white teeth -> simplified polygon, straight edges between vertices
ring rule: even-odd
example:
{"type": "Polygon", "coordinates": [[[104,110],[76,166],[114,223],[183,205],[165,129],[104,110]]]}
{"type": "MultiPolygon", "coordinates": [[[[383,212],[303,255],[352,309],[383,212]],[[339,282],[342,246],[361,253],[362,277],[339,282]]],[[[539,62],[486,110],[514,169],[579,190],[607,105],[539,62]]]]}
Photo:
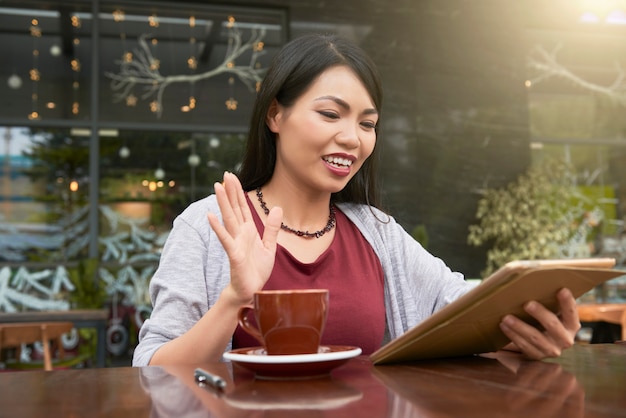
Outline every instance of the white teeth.
{"type": "Polygon", "coordinates": [[[337,157],[323,157],[324,160],[334,165],[340,166],[344,166],[348,167],[351,166],[352,162],[351,160],[345,158],[337,157]]]}

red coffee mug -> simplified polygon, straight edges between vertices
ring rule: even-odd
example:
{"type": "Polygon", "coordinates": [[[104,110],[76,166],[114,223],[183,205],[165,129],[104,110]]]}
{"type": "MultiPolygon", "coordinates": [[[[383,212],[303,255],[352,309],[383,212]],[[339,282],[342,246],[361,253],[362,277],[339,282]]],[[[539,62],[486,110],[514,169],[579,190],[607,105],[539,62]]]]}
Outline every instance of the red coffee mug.
{"type": "Polygon", "coordinates": [[[318,352],[328,313],[329,297],[329,291],[325,289],[303,289],[299,290],[271,290],[255,292],[253,300],[254,304],[241,307],[238,313],[238,321],[241,328],[257,339],[263,346],[269,355],[309,354],[318,352]],[[249,320],[252,312],[256,320],[256,326],[249,320]]]}

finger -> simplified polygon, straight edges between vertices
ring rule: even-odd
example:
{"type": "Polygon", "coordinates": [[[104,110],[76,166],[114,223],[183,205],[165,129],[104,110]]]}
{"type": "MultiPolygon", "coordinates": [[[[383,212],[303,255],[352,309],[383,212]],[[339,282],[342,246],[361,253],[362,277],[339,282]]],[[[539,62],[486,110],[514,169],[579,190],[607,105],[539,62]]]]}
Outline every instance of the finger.
{"type": "MultiPolygon", "coordinates": [[[[242,212],[242,203],[240,200],[240,193],[243,197],[243,192],[241,188],[241,185],[237,177],[233,174],[229,172],[224,172],[224,183],[226,191],[232,210],[234,216],[237,222],[240,224],[244,222],[244,218],[242,212]]],[[[243,203],[247,208],[247,204],[244,197],[243,203]]]]}
{"type": "Polygon", "coordinates": [[[231,236],[221,223],[216,215],[212,213],[208,213],[207,216],[209,223],[211,227],[215,232],[222,245],[227,253],[234,247],[234,241],[231,236]]]}
{"type": "MultiPolygon", "coordinates": [[[[525,311],[528,313],[539,322],[545,331],[544,332],[554,344],[558,345],[560,349],[571,347],[574,343],[576,331],[568,329],[557,315],[541,304],[535,301],[531,301],[524,306],[525,311]]],[[[567,312],[568,316],[572,316],[572,312],[567,312]]],[[[568,295],[566,293],[563,299],[567,299],[568,295]]],[[[571,293],[569,295],[571,298],[571,293]]]]}
{"type": "Polygon", "coordinates": [[[244,222],[253,221],[252,215],[248,203],[245,193],[241,184],[237,176],[231,173],[229,173],[237,190],[237,194],[238,206],[241,210],[242,218],[244,222]]]}
{"type": "Polygon", "coordinates": [[[560,353],[560,349],[554,344],[547,340],[546,336],[538,329],[524,322],[512,315],[506,315],[500,323],[500,327],[502,331],[519,349],[524,355],[531,359],[539,360],[548,357],[557,357],[560,353]]]}
{"type": "Polygon", "coordinates": [[[266,220],[264,232],[262,240],[265,248],[273,252],[275,251],[276,247],[277,240],[278,234],[281,228],[283,213],[282,208],[278,207],[273,207],[270,211],[266,220]]]}
{"type": "Polygon", "coordinates": [[[217,182],[214,185],[215,196],[216,195],[222,218],[223,225],[226,229],[231,235],[235,235],[239,228],[240,223],[237,218],[236,214],[235,214],[231,203],[228,197],[226,189],[224,184],[217,182]]]}
{"type": "Polygon", "coordinates": [[[557,294],[557,299],[559,303],[561,315],[561,320],[565,328],[575,335],[580,330],[581,326],[576,303],[576,300],[569,289],[563,287],[557,294]]]}

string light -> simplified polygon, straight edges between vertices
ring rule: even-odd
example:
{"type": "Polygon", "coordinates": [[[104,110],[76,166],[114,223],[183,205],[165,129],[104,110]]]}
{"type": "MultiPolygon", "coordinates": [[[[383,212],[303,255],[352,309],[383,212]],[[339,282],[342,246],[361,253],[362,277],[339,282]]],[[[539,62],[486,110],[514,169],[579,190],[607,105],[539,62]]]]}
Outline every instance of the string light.
{"type": "MultiPolygon", "coordinates": [[[[194,29],[196,25],[196,21],[195,16],[191,15],[189,18],[190,35],[189,39],[190,51],[190,55],[187,61],[187,65],[192,75],[196,72],[198,66],[197,51],[197,41],[194,35],[194,29]]],[[[194,90],[195,84],[190,82],[190,92],[189,103],[181,107],[181,111],[188,112],[196,108],[196,100],[194,96],[194,90]]]]}
{"type": "Polygon", "coordinates": [[[151,111],[151,112],[156,113],[160,110],[160,106],[157,100],[150,102],[149,106],[151,111]]]}
{"type": "Polygon", "coordinates": [[[237,109],[238,103],[235,99],[231,98],[227,100],[226,101],[225,103],[228,110],[233,110],[233,111],[237,109]]]}
{"type": "Polygon", "coordinates": [[[238,103],[236,99],[234,97],[234,85],[235,81],[234,77],[230,76],[228,80],[228,83],[230,87],[230,91],[231,93],[230,98],[225,102],[227,110],[231,110],[233,111],[237,109],[238,103]]]}
{"type": "MultiPolygon", "coordinates": [[[[160,67],[160,60],[156,58],[156,51],[158,43],[158,40],[155,35],[151,40],[152,50],[152,58],[149,64],[149,69],[152,71],[158,71],[160,67]]],[[[161,104],[156,100],[149,103],[150,112],[154,113],[160,113],[161,109],[161,104]]],[[[159,23],[157,15],[154,14],[150,16],[149,15],[148,20],[149,26],[153,28],[159,28],[159,23]]]]}
{"type": "Polygon", "coordinates": [[[155,36],[153,39],[152,37],[151,43],[153,47],[153,57],[150,63],[150,70],[156,71],[160,69],[160,60],[155,57],[156,55],[156,48],[158,44],[158,40],[155,36]]]}
{"type": "Polygon", "coordinates": [[[126,98],[126,105],[130,107],[135,107],[137,103],[138,99],[134,94],[130,93],[126,98]]]}
{"type": "Polygon", "coordinates": [[[149,23],[150,26],[154,28],[160,27],[159,26],[159,22],[158,18],[156,14],[154,14],[148,17],[149,23]]]}
{"type": "MultiPolygon", "coordinates": [[[[76,116],[80,113],[79,93],[80,91],[80,74],[82,66],[79,57],[79,52],[80,40],[78,36],[73,39],[74,52],[74,56],[70,61],[70,66],[74,76],[74,80],[72,85],[73,95],[73,100],[72,104],[71,109],[72,114],[76,116]]],[[[79,17],[74,14],[71,18],[72,25],[74,29],[79,29],[81,26],[81,21],[79,17]]]]}
{"type": "Polygon", "coordinates": [[[32,83],[32,92],[31,97],[32,109],[28,117],[29,120],[36,120],[40,119],[40,115],[38,111],[38,86],[41,76],[38,67],[39,55],[38,44],[42,34],[41,30],[38,25],[39,25],[38,19],[31,19],[30,33],[33,40],[33,49],[32,53],[33,59],[33,66],[29,72],[29,76],[32,83]]]}
{"type": "MultiPolygon", "coordinates": [[[[120,36],[120,40],[122,45],[122,61],[130,64],[133,60],[133,53],[127,49],[126,36],[124,25],[125,20],[126,16],[124,11],[120,9],[117,9],[112,12],[113,21],[116,22],[119,27],[120,36]]],[[[126,97],[125,102],[126,106],[131,107],[136,107],[138,99],[131,91],[126,97]]]]}
{"type": "MultiPolygon", "coordinates": [[[[238,103],[234,96],[234,84],[235,80],[232,76],[228,78],[229,89],[230,91],[230,98],[224,102],[228,110],[234,111],[237,109],[238,103]]],[[[229,30],[233,30],[235,28],[235,24],[236,20],[234,16],[230,15],[232,16],[228,16],[226,25],[229,30]]],[[[226,65],[227,68],[231,69],[235,67],[235,63],[233,61],[229,61],[226,65]]],[[[234,47],[233,44],[232,39],[229,38],[228,47],[228,52],[234,47]]]]}
{"type": "Polygon", "coordinates": [[[118,23],[120,23],[124,21],[125,19],[125,13],[124,11],[120,9],[117,9],[112,12],[113,20],[118,23]]]}

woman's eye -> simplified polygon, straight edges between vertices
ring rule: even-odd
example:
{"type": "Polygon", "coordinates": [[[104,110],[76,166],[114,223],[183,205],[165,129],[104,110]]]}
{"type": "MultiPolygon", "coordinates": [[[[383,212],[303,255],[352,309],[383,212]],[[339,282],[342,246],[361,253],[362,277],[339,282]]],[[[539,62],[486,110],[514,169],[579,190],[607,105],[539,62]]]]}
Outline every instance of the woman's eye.
{"type": "Polygon", "coordinates": [[[340,117],[336,113],[328,111],[319,111],[320,114],[325,117],[332,119],[337,119],[340,117]]]}
{"type": "Polygon", "coordinates": [[[364,128],[371,129],[375,129],[376,127],[376,123],[372,122],[361,122],[361,124],[364,128]]]}

